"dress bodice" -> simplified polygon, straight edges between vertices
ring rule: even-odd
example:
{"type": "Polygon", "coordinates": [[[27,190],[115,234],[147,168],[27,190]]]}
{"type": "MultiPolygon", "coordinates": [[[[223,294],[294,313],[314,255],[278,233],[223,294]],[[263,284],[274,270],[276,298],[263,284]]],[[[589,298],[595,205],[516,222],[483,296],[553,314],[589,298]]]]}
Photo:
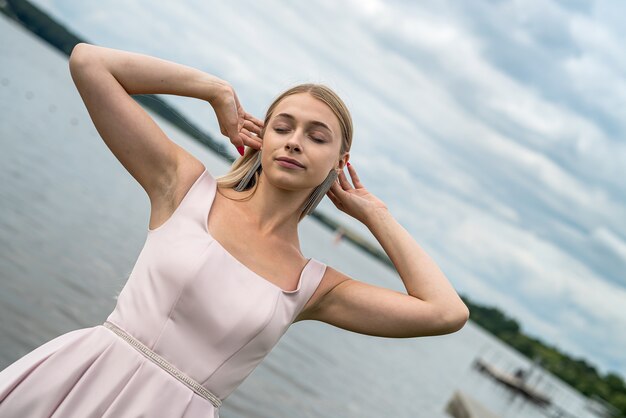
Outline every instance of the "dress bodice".
{"type": "Polygon", "coordinates": [[[249,269],[228,252],[208,231],[208,216],[217,191],[217,181],[206,169],[193,184],[170,218],[159,227],[148,231],[148,235],[128,280],[118,296],[116,307],[107,319],[126,331],[223,400],[248,376],[277,343],[310,298],[319,284],[326,268],[324,263],[311,257],[301,272],[297,288],[292,291],[286,291],[249,269]]]}

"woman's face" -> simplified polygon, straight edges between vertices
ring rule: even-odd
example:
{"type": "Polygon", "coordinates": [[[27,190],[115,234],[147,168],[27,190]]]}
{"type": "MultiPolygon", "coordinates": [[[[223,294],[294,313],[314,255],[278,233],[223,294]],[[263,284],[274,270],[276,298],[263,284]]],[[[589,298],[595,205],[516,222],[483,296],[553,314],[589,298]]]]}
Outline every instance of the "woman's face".
{"type": "Polygon", "coordinates": [[[340,164],[339,153],[341,145],[341,133],[339,121],[330,108],[323,102],[306,93],[300,93],[288,96],[279,103],[267,124],[262,141],[262,159],[263,171],[277,187],[292,190],[313,188],[323,182],[330,170],[336,167],[342,168],[349,155],[347,152],[340,164]],[[282,165],[277,161],[278,157],[288,157],[296,160],[302,164],[304,168],[290,168],[282,165]]]}

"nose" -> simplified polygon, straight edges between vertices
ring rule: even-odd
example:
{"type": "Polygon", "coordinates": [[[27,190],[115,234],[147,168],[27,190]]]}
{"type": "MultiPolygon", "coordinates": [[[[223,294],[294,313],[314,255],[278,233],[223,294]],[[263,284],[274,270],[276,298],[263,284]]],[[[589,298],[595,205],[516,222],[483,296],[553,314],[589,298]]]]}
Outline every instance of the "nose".
{"type": "Polygon", "coordinates": [[[289,136],[285,144],[285,148],[292,151],[301,151],[301,134],[298,130],[294,134],[289,136]]]}

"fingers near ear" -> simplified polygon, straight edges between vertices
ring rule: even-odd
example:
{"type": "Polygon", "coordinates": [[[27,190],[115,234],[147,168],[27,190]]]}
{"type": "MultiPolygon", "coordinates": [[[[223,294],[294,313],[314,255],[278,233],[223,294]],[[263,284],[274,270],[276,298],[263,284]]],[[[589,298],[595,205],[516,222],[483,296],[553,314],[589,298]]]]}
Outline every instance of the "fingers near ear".
{"type": "Polygon", "coordinates": [[[340,184],[343,189],[351,189],[352,187],[348,181],[346,176],[342,169],[342,171],[339,174],[338,178],[340,184]]]}
{"type": "Polygon", "coordinates": [[[354,185],[356,186],[354,187],[360,188],[364,187],[360,182],[360,180],[358,174],[357,175],[356,171],[352,165],[348,165],[347,167],[354,185]]]}
{"type": "Polygon", "coordinates": [[[246,112],[245,117],[248,120],[261,127],[264,125],[264,121],[261,120],[246,112]]]}
{"type": "Polygon", "coordinates": [[[229,136],[231,143],[237,147],[244,146],[245,144],[245,142],[240,133],[237,133],[237,134],[229,136]]]}
{"type": "Polygon", "coordinates": [[[245,128],[250,131],[260,134],[262,129],[257,125],[253,123],[253,122],[249,120],[245,120],[243,126],[243,128],[245,128]]]}
{"type": "Polygon", "coordinates": [[[335,181],[334,181],[328,191],[334,195],[338,195],[344,191],[340,185],[335,181]]]}

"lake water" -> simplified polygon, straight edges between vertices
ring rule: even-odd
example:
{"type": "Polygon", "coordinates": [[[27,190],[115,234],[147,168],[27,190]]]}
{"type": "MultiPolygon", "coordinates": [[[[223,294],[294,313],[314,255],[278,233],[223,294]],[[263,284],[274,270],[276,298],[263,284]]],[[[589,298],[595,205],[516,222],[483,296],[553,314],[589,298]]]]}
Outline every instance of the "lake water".
{"type": "MultiPolygon", "coordinates": [[[[71,330],[101,324],[115,306],[115,298],[124,284],[146,239],[150,207],[144,191],[116,160],[97,133],[70,78],[67,57],[0,14],[0,146],[0,370],[44,342],[71,330]]],[[[472,363],[478,356],[509,372],[530,366],[529,361],[471,322],[453,335],[407,339],[394,339],[364,336],[318,322],[306,321],[293,325],[270,354],[221,407],[222,417],[446,417],[445,405],[457,389],[463,391],[502,417],[541,417],[542,411],[472,369],[472,363]]],[[[309,217],[300,222],[301,251],[308,257],[313,257],[361,280],[404,292],[398,273],[346,243],[333,244],[333,233],[309,217]]],[[[565,384],[538,368],[529,377],[530,384],[548,394],[559,407],[576,417],[592,417],[580,395],[565,384]]],[[[215,176],[226,173],[228,163],[153,113],[149,112],[170,138],[197,156],[215,176]]]]}

